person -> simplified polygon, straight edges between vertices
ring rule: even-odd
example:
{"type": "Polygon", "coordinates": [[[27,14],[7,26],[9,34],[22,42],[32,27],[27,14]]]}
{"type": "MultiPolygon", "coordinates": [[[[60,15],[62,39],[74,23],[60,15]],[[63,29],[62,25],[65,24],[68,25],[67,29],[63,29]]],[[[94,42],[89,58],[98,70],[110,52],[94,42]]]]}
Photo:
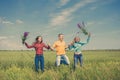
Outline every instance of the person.
{"type": "Polygon", "coordinates": [[[89,42],[90,38],[90,32],[88,35],[87,41],[88,42],[84,43],[80,41],[80,37],[76,36],[73,41],[69,44],[69,48],[70,50],[74,50],[74,70],[76,68],[78,61],[79,60],[81,68],[83,65],[83,57],[81,49],[81,47],[89,42]]]}
{"type": "Polygon", "coordinates": [[[55,50],[56,48],[56,63],[55,61],[56,66],[60,66],[60,65],[62,62],[67,65],[71,64],[70,63],[70,62],[67,56],[66,57],[65,49],[67,48],[66,44],[64,40],[64,35],[62,34],[58,34],[58,40],[54,42],[53,47],[55,50]]]}
{"type": "Polygon", "coordinates": [[[42,36],[38,36],[37,35],[36,40],[32,45],[28,45],[28,43],[24,42],[27,48],[34,48],[36,52],[35,59],[35,68],[36,72],[39,72],[39,61],[40,63],[40,67],[42,72],[44,72],[44,59],[43,52],[43,48],[50,49],[50,46],[45,44],[44,42],[43,44],[43,40],[42,36]]]}

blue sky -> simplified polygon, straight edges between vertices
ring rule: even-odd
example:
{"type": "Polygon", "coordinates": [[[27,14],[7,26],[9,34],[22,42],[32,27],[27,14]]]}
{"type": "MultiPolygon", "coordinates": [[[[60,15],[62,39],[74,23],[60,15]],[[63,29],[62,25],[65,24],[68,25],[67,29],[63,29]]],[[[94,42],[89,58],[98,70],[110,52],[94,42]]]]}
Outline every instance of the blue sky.
{"type": "MultiPolygon", "coordinates": [[[[67,44],[74,38],[76,34],[79,30],[77,26],[77,24],[84,20],[86,27],[86,29],[92,33],[90,43],[85,46],[83,46],[83,49],[120,49],[120,36],[119,38],[120,32],[120,4],[119,6],[120,0],[0,0],[0,50],[9,50],[28,49],[23,45],[21,43],[21,35],[26,31],[30,32],[29,36],[27,40],[27,41],[30,45],[38,35],[42,35],[45,43],[49,43],[52,45],[54,41],[58,40],[57,39],[57,35],[62,32],[65,36],[65,40],[67,44]]],[[[79,34],[82,42],[86,41],[87,36],[82,33],[79,34]]]]}

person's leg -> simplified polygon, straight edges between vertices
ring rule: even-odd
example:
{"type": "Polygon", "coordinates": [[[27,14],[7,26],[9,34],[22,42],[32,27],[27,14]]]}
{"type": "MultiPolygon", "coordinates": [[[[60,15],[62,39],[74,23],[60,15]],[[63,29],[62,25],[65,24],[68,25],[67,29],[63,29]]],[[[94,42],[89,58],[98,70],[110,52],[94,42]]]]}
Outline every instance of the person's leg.
{"type": "Polygon", "coordinates": [[[75,55],[74,53],[74,70],[76,68],[78,61],[78,55],[75,55]]]}
{"type": "Polygon", "coordinates": [[[44,56],[42,56],[44,55],[40,56],[40,63],[41,71],[44,72],[44,56]]]}
{"type": "Polygon", "coordinates": [[[66,64],[69,65],[70,63],[70,62],[67,56],[66,55],[62,55],[63,59],[64,59],[66,64]]]}
{"type": "Polygon", "coordinates": [[[79,56],[80,65],[82,68],[83,64],[83,57],[81,53],[79,56]]]}
{"type": "Polygon", "coordinates": [[[36,54],[35,59],[35,69],[38,73],[39,65],[39,58],[36,54]]]}
{"type": "Polygon", "coordinates": [[[61,56],[58,56],[57,54],[56,59],[56,66],[60,66],[60,64],[61,56]]]}
{"type": "Polygon", "coordinates": [[[64,58],[61,56],[60,63],[61,64],[65,64],[64,58]]]}

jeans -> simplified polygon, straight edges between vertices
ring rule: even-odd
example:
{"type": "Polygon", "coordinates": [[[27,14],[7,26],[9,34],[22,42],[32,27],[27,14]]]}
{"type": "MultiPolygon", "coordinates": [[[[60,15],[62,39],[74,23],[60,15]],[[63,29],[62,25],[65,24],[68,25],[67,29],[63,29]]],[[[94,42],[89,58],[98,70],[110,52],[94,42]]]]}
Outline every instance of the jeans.
{"type": "Polygon", "coordinates": [[[41,72],[42,70],[44,73],[44,56],[42,55],[36,55],[35,58],[35,69],[38,73],[39,65],[39,61],[40,63],[41,72]]]}
{"type": "Polygon", "coordinates": [[[56,66],[60,66],[60,64],[63,64],[61,63],[68,65],[70,64],[70,62],[67,56],[65,55],[57,55],[56,60],[56,66]]]}
{"type": "Polygon", "coordinates": [[[74,54],[74,69],[75,69],[78,63],[78,59],[80,63],[81,68],[83,64],[83,58],[82,54],[74,54]]]}

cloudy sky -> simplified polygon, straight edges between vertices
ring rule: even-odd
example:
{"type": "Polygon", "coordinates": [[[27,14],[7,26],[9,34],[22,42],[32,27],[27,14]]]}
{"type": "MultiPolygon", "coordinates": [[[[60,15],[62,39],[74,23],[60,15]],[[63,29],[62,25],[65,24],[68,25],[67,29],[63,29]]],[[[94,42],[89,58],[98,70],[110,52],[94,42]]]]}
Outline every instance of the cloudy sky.
{"type": "MultiPolygon", "coordinates": [[[[76,32],[80,31],[76,25],[82,21],[84,21],[87,30],[92,34],[90,42],[85,47],[84,45],[83,49],[120,49],[120,22],[120,0],[0,0],[0,50],[6,50],[27,49],[21,42],[21,37],[24,31],[30,32],[29,36],[27,40],[27,41],[30,45],[38,35],[42,35],[45,43],[49,43],[52,45],[55,40],[57,40],[57,35],[62,32],[65,36],[65,40],[67,44],[72,40],[76,34],[76,32]]],[[[81,41],[85,42],[87,37],[87,36],[80,32],[79,36],[81,37],[81,41]]]]}

